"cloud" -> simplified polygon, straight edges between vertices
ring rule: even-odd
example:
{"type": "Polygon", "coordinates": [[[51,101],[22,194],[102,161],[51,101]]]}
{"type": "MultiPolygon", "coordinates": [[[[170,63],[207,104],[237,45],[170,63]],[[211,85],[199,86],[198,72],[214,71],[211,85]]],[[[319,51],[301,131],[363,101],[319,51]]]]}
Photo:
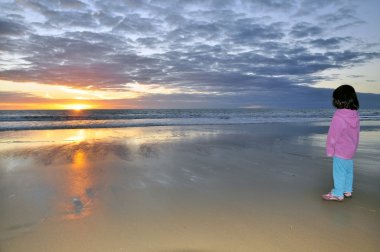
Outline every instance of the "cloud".
{"type": "Polygon", "coordinates": [[[294,25],[290,33],[291,35],[297,38],[300,38],[312,36],[318,36],[322,34],[323,33],[323,29],[321,27],[313,25],[313,24],[305,22],[301,22],[294,25]]]}
{"type": "Polygon", "coordinates": [[[274,1],[191,0],[187,1],[173,0],[81,1],[77,0],[63,1],[34,1],[18,0],[11,4],[3,4],[0,12],[5,18],[0,19],[0,53],[0,79],[21,82],[36,82],[54,85],[63,85],[80,88],[91,85],[96,89],[125,92],[126,84],[138,82],[142,85],[154,85],[181,90],[184,94],[148,95],[149,99],[165,101],[179,100],[186,104],[193,104],[198,100],[209,106],[211,101],[221,106],[245,105],[254,99],[268,105],[265,98],[282,97],[276,102],[302,102],[320,91],[312,87],[315,83],[332,78],[321,74],[328,70],[336,70],[363,64],[380,57],[375,42],[362,40],[355,35],[345,36],[336,34],[337,30],[350,23],[363,24],[353,6],[343,1],[274,1]],[[303,98],[283,99],[295,93],[303,98]]]}
{"type": "Polygon", "coordinates": [[[34,100],[40,101],[40,98],[27,93],[21,92],[2,92],[1,90],[0,95],[0,100],[5,103],[8,102],[19,101],[23,101],[27,100],[28,101],[36,101],[34,100]]]}
{"type": "Polygon", "coordinates": [[[14,22],[8,19],[0,19],[0,37],[6,37],[21,36],[26,34],[28,30],[28,28],[23,25],[16,22],[14,22]]]}
{"type": "Polygon", "coordinates": [[[74,9],[78,9],[85,8],[86,6],[86,4],[80,1],[76,0],[61,0],[59,1],[61,6],[65,8],[74,9]]]}
{"type": "Polygon", "coordinates": [[[310,44],[318,48],[333,49],[339,49],[342,43],[347,42],[348,42],[352,39],[349,37],[334,37],[330,38],[326,38],[328,39],[320,38],[313,40],[310,41],[310,44]]]}

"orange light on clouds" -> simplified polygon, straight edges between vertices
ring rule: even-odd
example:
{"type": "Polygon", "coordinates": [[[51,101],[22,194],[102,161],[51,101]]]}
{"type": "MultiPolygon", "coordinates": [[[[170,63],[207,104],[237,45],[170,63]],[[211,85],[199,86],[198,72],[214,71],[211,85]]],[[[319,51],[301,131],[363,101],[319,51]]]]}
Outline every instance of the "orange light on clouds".
{"type": "Polygon", "coordinates": [[[42,105],[43,104],[35,104],[29,108],[34,109],[39,109],[58,110],[71,110],[78,111],[90,109],[95,109],[103,106],[100,105],[100,104],[92,102],[91,104],[89,103],[78,103],[77,104],[75,100],[71,101],[65,101],[62,103],[46,103],[42,105]]]}
{"type": "Polygon", "coordinates": [[[136,82],[122,84],[118,90],[97,88],[93,86],[79,87],[73,87],[61,85],[54,85],[32,82],[17,82],[0,80],[0,92],[5,92],[11,95],[5,100],[0,101],[0,109],[4,109],[45,110],[73,110],[77,111],[89,109],[133,108],[137,108],[138,99],[147,96],[159,94],[170,95],[168,94],[185,93],[195,94],[193,90],[181,90],[177,88],[170,87],[166,87],[156,84],[143,84],[136,82]]]}

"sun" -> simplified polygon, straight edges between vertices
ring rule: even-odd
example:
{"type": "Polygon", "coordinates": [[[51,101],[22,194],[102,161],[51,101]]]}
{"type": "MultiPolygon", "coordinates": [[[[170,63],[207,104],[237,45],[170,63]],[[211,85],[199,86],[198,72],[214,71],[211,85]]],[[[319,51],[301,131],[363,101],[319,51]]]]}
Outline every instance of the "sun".
{"type": "Polygon", "coordinates": [[[81,110],[90,109],[91,107],[91,105],[85,104],[67,104],[69,105],[65,105],[65,109],[80,111],[81,110]]]}

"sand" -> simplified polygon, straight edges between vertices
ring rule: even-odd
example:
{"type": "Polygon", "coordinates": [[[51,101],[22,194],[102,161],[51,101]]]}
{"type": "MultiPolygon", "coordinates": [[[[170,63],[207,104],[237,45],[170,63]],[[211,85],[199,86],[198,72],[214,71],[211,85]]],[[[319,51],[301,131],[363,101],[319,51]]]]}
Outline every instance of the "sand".
{"type": "Polygon", "coordinates": [[[323,201],[319,196],[332,188],[331,158],[325,157],[324,145],[328,124],[306,124],[277,123],[275,124],[203,126],[129,128],[121,129],[89,129],[0,132],[0,252],[23,251],[156,251],[181,252],[238,251],[377,251],[380,246],[380,157],[378,153],[380,145],[380,127],[375,123],[363,125],[360,146],[355,162],[355,188],[354,197],[341,203],[323,201]]]}

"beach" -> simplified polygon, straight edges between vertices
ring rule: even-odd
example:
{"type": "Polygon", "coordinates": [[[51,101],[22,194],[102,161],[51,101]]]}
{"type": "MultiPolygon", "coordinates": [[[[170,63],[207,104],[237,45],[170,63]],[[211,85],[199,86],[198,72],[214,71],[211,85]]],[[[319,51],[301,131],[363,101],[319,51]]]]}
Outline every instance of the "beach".
{"type": "Polygon", "coordinates": [[[227,125],[196,125],[116,128],[25,130],[0,132],[0,252],[27,251],[157,251],[178,252],[241,251],[377,251],[380,246],[380,172],[378,151],[380,147],[380,122],[363,123],[360,144],[355,160],[355,177],[353,198],[340,203],[323,201],[320,196],[332,188],[332,159],[325,156],[324,145],[329,123],[295,122],[227,125]]]}

